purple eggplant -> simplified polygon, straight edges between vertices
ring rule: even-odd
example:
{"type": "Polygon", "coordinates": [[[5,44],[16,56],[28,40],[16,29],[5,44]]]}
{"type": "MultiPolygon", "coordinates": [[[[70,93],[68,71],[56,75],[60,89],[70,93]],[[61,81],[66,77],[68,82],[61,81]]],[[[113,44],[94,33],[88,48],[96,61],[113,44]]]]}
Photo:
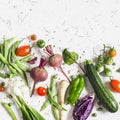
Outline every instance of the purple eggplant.
{"type": "Polygon", "coordinates": [[[94,93],[92,94],[87,95],[78,101],[73,110],[73,116],[74,120],[86,120],[91,112],[93,108],[95,98],[95,94],[94,93]]]}

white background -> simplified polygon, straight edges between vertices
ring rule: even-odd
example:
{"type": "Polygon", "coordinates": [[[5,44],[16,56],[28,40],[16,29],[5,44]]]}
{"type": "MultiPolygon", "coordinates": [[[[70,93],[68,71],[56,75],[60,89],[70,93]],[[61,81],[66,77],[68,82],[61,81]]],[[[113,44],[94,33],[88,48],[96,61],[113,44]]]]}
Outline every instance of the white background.
{"type": "MultiPolygon", "coordinates": [[[[8,38],[13,36],[19,39],[26,38],[26,40],[29,44],[30,40],[27,37],[34,33],[38,35],[38,39],[43,39],[47,42],[45,43],[55,45],[55,50],[60,53],[64,48],[68,48],[73,51],[76,51],[82,58],[78,60],[82,62],[85,60],[93,58],[95,55],[93,49],[97,52],[103,47],[103,44],[108,44],[115,47],[118,52],[118,56],[115,58],[116,62],[116,68],[120,67],[119,60],[120,62],[120,46],[119,40],[120,38],[120,0],[0,0],[0,36],[1,42],[4,35],[8,38]]],[[[120,110],[116,113],[110,113],[106,110],[101,111],[103,112],[96,111],[97,107],[98,106],[94,106],[92,113],[97,112],[97,117],[93,117],[89,116],[88,120],[119,120],[120,110]]],[[[28,98],[28,100],[35,108],[39,110],[45,98],[36,96],[35,94],[32,98],[28,98]]],[[[0,120],[12,120],[2,106],[0,106],[0,120]]],[[[50,105],[46,111],[40,113],[48,120],[53,120],[52,114],[50,110],[50,105]]],[[[75,65],[71,66],[64,65],[64,69],[71,69],[70,76],[73,71],[77,73],[78,67],[75,65]]],[[[64,120],[72,120],[71,106],[69,106],[68,112],[66,114],[68,117],[64,120]]],[[[0,97],[1,101],[6,100],[6,95],[0,92],[0,97]]],[[[112,91],[118,102],[120,102],[120,95],[112,91]]],[[[120,75],[116,71],[113,75],[115,78],[120,79],[120,75]]],[[[49,71],[49,78],[52,73],[52,69],[56,73],[60,71],[55,71],[51,68],[47,68],[49,71]]],[[[39,83],[45,85],[50,83],[50,79],[49,79],[43,83],[39,83]]],[[[19,111],[15,111],[19,120],[21,120],[19,111]]],[[[89,93],[85,88],[82,95],[89,93]]],[[[58,79],[66,79],[61,74],[58,79]]],[[[34,84],[30,80],[30,85],[34,84]]],[[[89,82],[87,87],[91,88],[90,87],[89,82]]],[[[108,81],[108,77],[104,80],[108,81]]]]}

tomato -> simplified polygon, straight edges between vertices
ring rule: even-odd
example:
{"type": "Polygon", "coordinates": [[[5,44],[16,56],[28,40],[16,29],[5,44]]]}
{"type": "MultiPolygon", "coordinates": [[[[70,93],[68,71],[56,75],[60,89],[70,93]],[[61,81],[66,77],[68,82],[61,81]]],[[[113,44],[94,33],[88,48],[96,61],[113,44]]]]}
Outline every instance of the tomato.
{"type": "Polygon", "coordinates": [[[31,40],[35,41],[36,39],[37,41],[37,36],[38,35],[35,34],[31,35],[31,40]]]}
{"type": "Polygon", "coordinates": [[[18,56],[22,56],[20,57],[26,56],[31,53],[31,49],[29,45],[26,45],[22,46],[18,48],[17,47],[16,54],[18,56]]]}
{"type": "Polygon", "coordinates": [[[37,91],[38,95],[43,96],[45,96],[47,93],[47,89],[44,87],[41,86],[37,88],[37,91]]]}
{"type": "Polygon", "coordinates": [[[111,57],[115,57],[117,53],[115,49],[113,48],[112,47],[109,51],[110,58],[111,57]]]}
{"type": "Polygon", "coordinates": [[[5,87],[1,85],[0,86],[0,92],[4,92],[5,91],[5,87]]]}
{"type": "Polygon", "coordinates": [[[115,79],[112,79],[110,83],[111,86],[115,91],[120,93],[120,81],[115,79]]]}

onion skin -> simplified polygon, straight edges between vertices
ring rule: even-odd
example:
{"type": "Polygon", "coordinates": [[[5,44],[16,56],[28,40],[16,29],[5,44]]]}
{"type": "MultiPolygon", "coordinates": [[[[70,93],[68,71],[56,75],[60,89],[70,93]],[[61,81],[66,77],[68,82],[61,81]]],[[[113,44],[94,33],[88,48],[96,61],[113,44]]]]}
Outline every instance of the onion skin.
{"type": "Polygon", "coordinates": [[[50,56],[49,61],[49,65],[53,67],[57,67],[61,66],[62,62],[62,56],[59,54],[52,54],[54,55],[50,56]]]}
{"type": "Polygon", "coordinates": [[[30,76],[32,77],[35,82],[44,81],[47,79],[48,75],[47,71],[43,68],[41,67],[42,68],[38,67],[34,67],[30,72],[30,76]]]}
{"type": "Polygon", "coordinates": [[[95,94],[91,94],[87,95],[83,98],[79,100],[77,104],[75,106],[73,110],[73,116],[74,120],[86,120],[91,112],[93,108],[95,98],[95,94]]]}

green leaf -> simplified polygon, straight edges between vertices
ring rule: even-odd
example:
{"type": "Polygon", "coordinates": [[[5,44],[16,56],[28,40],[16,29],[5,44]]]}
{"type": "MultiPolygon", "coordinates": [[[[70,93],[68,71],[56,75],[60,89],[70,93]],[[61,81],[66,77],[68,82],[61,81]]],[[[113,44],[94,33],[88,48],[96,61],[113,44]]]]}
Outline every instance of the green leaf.
{"type": "Polygon", "coordinates": [[[77,53],[68,51],[69,50],[65,48],[63,51],[62,55],[63,57],[64,62],[69,65],[73,64],[74,63],[78,60],[78,54],[77,53]]]}

